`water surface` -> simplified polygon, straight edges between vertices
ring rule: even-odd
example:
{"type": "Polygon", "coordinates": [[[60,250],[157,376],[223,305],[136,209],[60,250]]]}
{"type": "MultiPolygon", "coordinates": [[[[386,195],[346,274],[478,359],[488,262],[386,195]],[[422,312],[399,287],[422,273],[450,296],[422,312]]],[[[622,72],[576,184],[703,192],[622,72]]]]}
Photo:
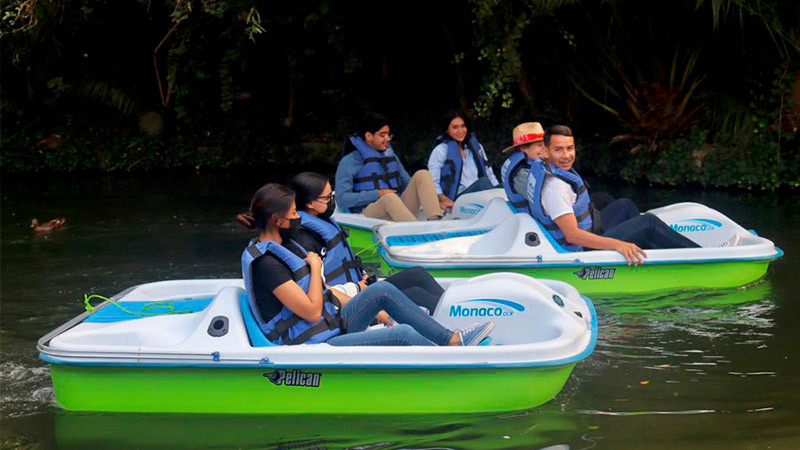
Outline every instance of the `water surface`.
{"type": "Polygon", "coordinates": [[[35,350],[37,338],[83,311],[83,293],[110,295],[136,284],[167,279],[237,277],[240,251],[250,234],[235,223],[234,215],[246,207],[250,195],[265,179],[260,175],[223,173],[195,175],[44,177],[36,180],[5,177],[2,181],[0,312],[0,442],[3,447],[54,448],[544,448],[753,448],[800,449],[800,308],[797,301],[800,273],[796,268],[800,251],[800,199],[797,195],[679,189],[633,188],[594,183],[593,187],[633,199],[644,209],[682,201],[697,201],[718,209],[747,228],[753,228],[785,249],[787,256],[773,265],[767,278],[748,288],[728,291],[685,292],[641,297],[594,298],[601,328],[595,353],[578,365],[561,394],[542,408],[510,414],[407,416],[243,416],[92,414],[64,413],[54,405],[48,369],[35,350]],[[34,234],[28,226],[32,217],[45,220],[59,216],[67,218],[66,228],[47,234],[34,234]]]}

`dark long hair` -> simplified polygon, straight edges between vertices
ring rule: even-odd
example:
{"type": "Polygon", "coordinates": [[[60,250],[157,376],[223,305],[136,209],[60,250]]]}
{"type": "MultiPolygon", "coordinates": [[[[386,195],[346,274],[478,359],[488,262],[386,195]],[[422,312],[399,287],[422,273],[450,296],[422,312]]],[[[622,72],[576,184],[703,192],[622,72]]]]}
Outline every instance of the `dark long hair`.
{"type": "Polygon", "coordinates": [[[295,193],[291,188],[275,183],[268,183],[256,191],[251,201],[250,211],[254,219],[254,227],[261,231],[266,230],[268,222],[274,215],[285,215],[290,209],[292,204],[295,200],[295,193]]]}
{"type": "Polygon", "coordinates": [[[450,139],[452,139],[448,132],[450,123],[456,118],[460,118],[464,121],[468,131],[467,138],[471,132],[471,124],[465,113],[460,110],[455,109],[446,111],[441,120],[440,125],[440,133],[435,140],[434,145],[437,145],[450,139]]]}
{"type": "Polygon", "coordinates": [[[297,209],[301,211],[307,211],[307,204],[312,201],[318,198],[323,191],[329,179],[323,175],[312,172],[304,172],[295,176],[288,185],[296,192],[295,200],[297,209]]]}
{"type": "Polygon", "coordinates": [[[471,129],[471,124],[467,116],[463,111],[454,109],[455,110],[450,110],[445,113],[442,118],[441,125],[441,131],[446,137],[449,127],[450,123],[456,118],[460,118],[464,121],[466,126],[469,132],[471,129]]]}

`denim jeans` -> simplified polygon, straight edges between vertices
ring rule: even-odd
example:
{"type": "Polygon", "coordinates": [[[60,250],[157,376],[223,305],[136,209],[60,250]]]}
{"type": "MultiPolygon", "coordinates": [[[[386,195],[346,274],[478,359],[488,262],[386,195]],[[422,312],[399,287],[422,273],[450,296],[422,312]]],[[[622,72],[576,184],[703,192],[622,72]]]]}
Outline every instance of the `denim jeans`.
{"type": "Polygon", "coordinates": [[[418,305],[426,308],[432,316],[444,291],[444,290],[428,272],[421,267],[414,267],[405,269],[388,277],[385,280],[401,290],[410,299],[418,305]]]}
{"type": "Polygon", "coordinates": [[[347,333],[329,339],[326,343],[336,346],[360,346],[382,345],[386,346],[419,345],[448,345],[453,333],[445,328],[424,312],[400,290],[387,281],[380,281],[370,286],[354,297],[342,307],[341,315],[346,324],[347,333]],[[386,311],[400,325],[374,330],[365,330],[380,310],[386,311]]]}
{"type": "Polygon", "coordinates": [[[645,213],[624,221],[609,229],[602,234],[604,236],[618,239],[624,241],[633,243],[644,249],[694,248],[700,247],[699,245],[678,233],[654,215],[649,213],[645,213]]]}
{"type": "Polygon", "coordinates": [[[489,179],[489,178],[485,176],[480,178],[462,191],[457,194],[456,197],[457,198],[464,194],[482,191],[495,188],[495,187],[489,179]]]}
{"type": "Polygon", "coordinates": [[[600,224],[603,230],[610,230],[616,226],[632,218],[639,216],[640,212],[637,206],[629,199],[625,198],[621,198],[612,201],[600,209],[601,224],[600,224]]]}

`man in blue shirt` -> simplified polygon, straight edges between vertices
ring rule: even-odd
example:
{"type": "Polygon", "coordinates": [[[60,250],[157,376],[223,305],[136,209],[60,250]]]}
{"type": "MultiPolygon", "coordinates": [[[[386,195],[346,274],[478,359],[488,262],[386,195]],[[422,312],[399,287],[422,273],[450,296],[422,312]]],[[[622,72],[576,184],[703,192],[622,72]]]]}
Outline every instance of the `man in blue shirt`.
{"type": "Polygon", "coordinates": [[[437,220],[442,218],[442,211],[432,177],[428,170],[420,170],[410,177],[400,162],[390,144],[392,138],[388,117],[370,111],[363,118],[357,134],[346,137],[345,148],[350,148],[354,150],[342,158],[337,168],[335,179],[336,202],[339,208],[352,213],[362,212],[366,217],[396,221],[416,221],[418,212],[421,208],[427,220],[437,220]]]}

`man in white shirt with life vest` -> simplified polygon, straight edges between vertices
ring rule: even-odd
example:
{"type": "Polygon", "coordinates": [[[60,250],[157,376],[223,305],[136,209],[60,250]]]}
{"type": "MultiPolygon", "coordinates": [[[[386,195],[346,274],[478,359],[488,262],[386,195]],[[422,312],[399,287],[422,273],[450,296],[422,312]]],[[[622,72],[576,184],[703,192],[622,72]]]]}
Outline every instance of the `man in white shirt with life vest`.
{"type": "Polygon", "coordinates": [[[657,217],[648,213],[637,215],[619,223],[603,224],[602,231],[592,226],[592,207],[587,187],[580,176],[572,167],[576,158],[575,140],[571,128],[557,124],[548,129],[544,138],[548,162],[537,160],[531,168],[528,186],[531,213],[564,248],[571,251],[582,251],[583,247],[600,250],[615,250],[624,256],[629,265],[641,264],[647,255],[642,249],[688,248],[700,246],[673,230],[657,217]]]}

